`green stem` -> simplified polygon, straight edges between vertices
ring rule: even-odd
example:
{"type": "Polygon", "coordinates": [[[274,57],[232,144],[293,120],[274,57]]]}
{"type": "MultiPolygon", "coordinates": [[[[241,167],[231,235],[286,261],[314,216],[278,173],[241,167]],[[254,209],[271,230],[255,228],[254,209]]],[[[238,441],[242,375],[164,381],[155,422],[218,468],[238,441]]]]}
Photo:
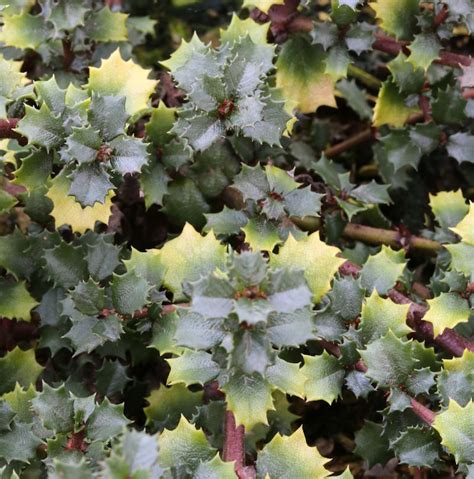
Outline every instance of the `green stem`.
{"type": "Polygon", "coordinates": [[[374,76],[357,66],[353,64],[349,64],[348,69],[348,75],[357,79],[366,86],[375,90],[377,90],[381,87],[382,83],[378,78],[374,76]]]}

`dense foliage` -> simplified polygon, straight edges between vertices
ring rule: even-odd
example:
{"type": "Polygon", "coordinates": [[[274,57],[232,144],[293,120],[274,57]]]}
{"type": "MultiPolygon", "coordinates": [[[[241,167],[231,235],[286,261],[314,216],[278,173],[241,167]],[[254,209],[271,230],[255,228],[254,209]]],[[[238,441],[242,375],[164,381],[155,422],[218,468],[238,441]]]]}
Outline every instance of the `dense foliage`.
{"type": "Polygon", "coordinates": [[[217,479],[302,479],[336,477],[474,478],[474,246],[474,95],[474,67],[471,63],[474,4],[471,0],[228,0],[0,0],[0,446],[0,478],[217,479]]]}

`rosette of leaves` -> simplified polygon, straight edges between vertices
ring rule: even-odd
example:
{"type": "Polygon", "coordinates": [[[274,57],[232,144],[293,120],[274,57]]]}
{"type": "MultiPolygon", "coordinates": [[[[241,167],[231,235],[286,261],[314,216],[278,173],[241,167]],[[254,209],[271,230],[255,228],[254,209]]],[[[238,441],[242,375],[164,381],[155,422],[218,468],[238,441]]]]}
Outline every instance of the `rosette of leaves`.
{"type": "Polygon", "coordinates": [[[313,315],[311,309],[311,292],[307,285],[302,271],[283,268],[271,268],[260,253],[245,252],[239,255],[230,253],[225,270],[216,270],[187,285],[186,290],[190,298],[190,306],[179,311],[174,338],[177,345],[185,348],[180,356],[167,360],[171,367],[168,383],[205,384],[217,379],[219,386],[226,394],[227,406],[234,413],[237,422],[249,429],[259,423],[267,424],[267,411],[273,408],[272,390],[278,389],[286,393],[301,395],[301,391],[294,388],[293,375],[298,374],[299,365],[287,362],[277,355],[284,348],[295,347],[305,343],[313,335],[313,315]]]}
{"type": "Polygon", "coordinates": [[[343,170],[336,164],[323,155],[321,159],[311,167],[323,179],[330,189],[330,193],[326,197],[326,203],[330,206],[336,206],[342,210],[350,221],[354,215],[374,209],[377,211],[378,215],[383,216],[378,206],[391,203],[391,199],[388,192],[389,185],[378,184],[373,180],[369,183],[356,186],[350,179],[350,173],[343,170]]]}
{"type": "Polygon", "coordinates": [[[218,49],[205,46],[195,34],[189,43],[183,42],[179,49],[166,61],[161,64],[169,68],[179,88],[185,91],[187,101],[178,111],[178,120],[171,131],[186,139],[195,150],[202,151],[210,147],[213,143],[231,133],[249,138],[259,143],[278,145],[290,116],[285,112],[284,103],[278,90],[270,87],[269,75],[273,68],[274,47],[265,43],[255,43],[250,36],[239,37],[225,43],[218,49]]]}
{"type": "Polygon", "coordinates": [[[241,193],[244,206],[239,210],[233,210],[226,207],[221,213],[207,214],[207,229],[212,229],[216,234],[225,236],[237,234],[242,230],[246,236],[246,241],[255,249],[267,250],[271,251],[276,244],[287,239],[290,231],[294,237],[298,238],[304,235],[293,221],[308,216],[318,217],[323,195],[312,191],[310,186],[299,188],[301,184],[295,181],[292,173],[272,165],[250,167],[244,164],[241,171],[234,179],[233,188],[241,193]]]}
{"type": "Polygon", "coordinates": [[[38,96],[37,103],[39,108],[26,106],[25,115],[18,124],[17,131],[28,138],[30,148],[39,147],[53,154],[55,162],[64,166],[71,181],[69,193],[77,199],[83,207],[93,205],[97,202],[103,203],[108,192],[121,182],[123,175],[138,173],[147,162],[147,145],[140,139],[130,136],[126,132],[130,116],[126,111],[126,98],[121,96],[110,96],[93,93],[91,97],[85,92],[71,85],[66,89],[60,89],[54,77],[47,81],[36,82],[35,87],[38,96]]]}
{"type": "Polygon", "coordinates": [[[0,38],[4,45],[3,49],[17,57],[23,56],[26,50],[31,49],[39,53],[43,63],[42,68],[49,68],[55,71],[64,69],[66,74],[74,73],[83,74],[88,66],[109,54],[121,44],[124,54],[131,55],[132,44],[142,43],[146,34],[154,33],[154,22],[147,17],[131,17],[127,14],[110,9],[106,2],[87,0],[40,0],[24,2],[12,2],[0,12],[3,26],[0,38]]]}

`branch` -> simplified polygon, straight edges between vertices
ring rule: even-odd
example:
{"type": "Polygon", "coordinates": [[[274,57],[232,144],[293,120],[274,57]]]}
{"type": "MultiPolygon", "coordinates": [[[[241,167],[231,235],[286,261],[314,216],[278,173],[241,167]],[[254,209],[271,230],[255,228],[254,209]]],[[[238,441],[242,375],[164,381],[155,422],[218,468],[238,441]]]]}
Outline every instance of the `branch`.
{"type": "Polygon", "coordinates": [[[371,227],[352,223],[348,223],[344,229],[343,234],[345,237],[375,245],[384,244],[396,249],[400,249],[402,247],[406,247],[430,255],[434,255],[442,249],[441,243],[421,237],[411,235],[407,237],[401,236],[399,232],[392,230],[371,227]]]}
{"type": "Polygon", "coordinates": [[[353,148],[374,138],[375,130],[372,128],[368,128],[362,131],[347,139],[339,143],[329,147],[324,150],[324,155],[328,158],[332,158],[339,155],[344,152],[353,148]]]}
{"type": "Polygon", "coordinates": [[[252,479],[256,477],[255,469],[252,467],[245,467],[245,429],[243,425],[236,427],[236,423],[234,415],[231,411],[226,411],[224,430],[224,443],[222,455],[224,461],[229,462],[235,462],[235,469],[236,473],[240,479],[252,479]]]}

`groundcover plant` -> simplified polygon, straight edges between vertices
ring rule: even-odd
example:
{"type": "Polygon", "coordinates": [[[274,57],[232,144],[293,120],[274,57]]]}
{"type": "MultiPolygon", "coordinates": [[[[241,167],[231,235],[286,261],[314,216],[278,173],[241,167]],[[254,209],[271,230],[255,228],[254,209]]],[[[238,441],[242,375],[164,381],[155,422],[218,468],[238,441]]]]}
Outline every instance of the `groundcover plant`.
{"type": "Polygon", "coordinates": [[[0,0],[0,478],[222,479],[474,478],[474,322],[471,305],[474,289],[474,77],[473,52],[474,6],[472,0],[152,0],[0,0]]]}

